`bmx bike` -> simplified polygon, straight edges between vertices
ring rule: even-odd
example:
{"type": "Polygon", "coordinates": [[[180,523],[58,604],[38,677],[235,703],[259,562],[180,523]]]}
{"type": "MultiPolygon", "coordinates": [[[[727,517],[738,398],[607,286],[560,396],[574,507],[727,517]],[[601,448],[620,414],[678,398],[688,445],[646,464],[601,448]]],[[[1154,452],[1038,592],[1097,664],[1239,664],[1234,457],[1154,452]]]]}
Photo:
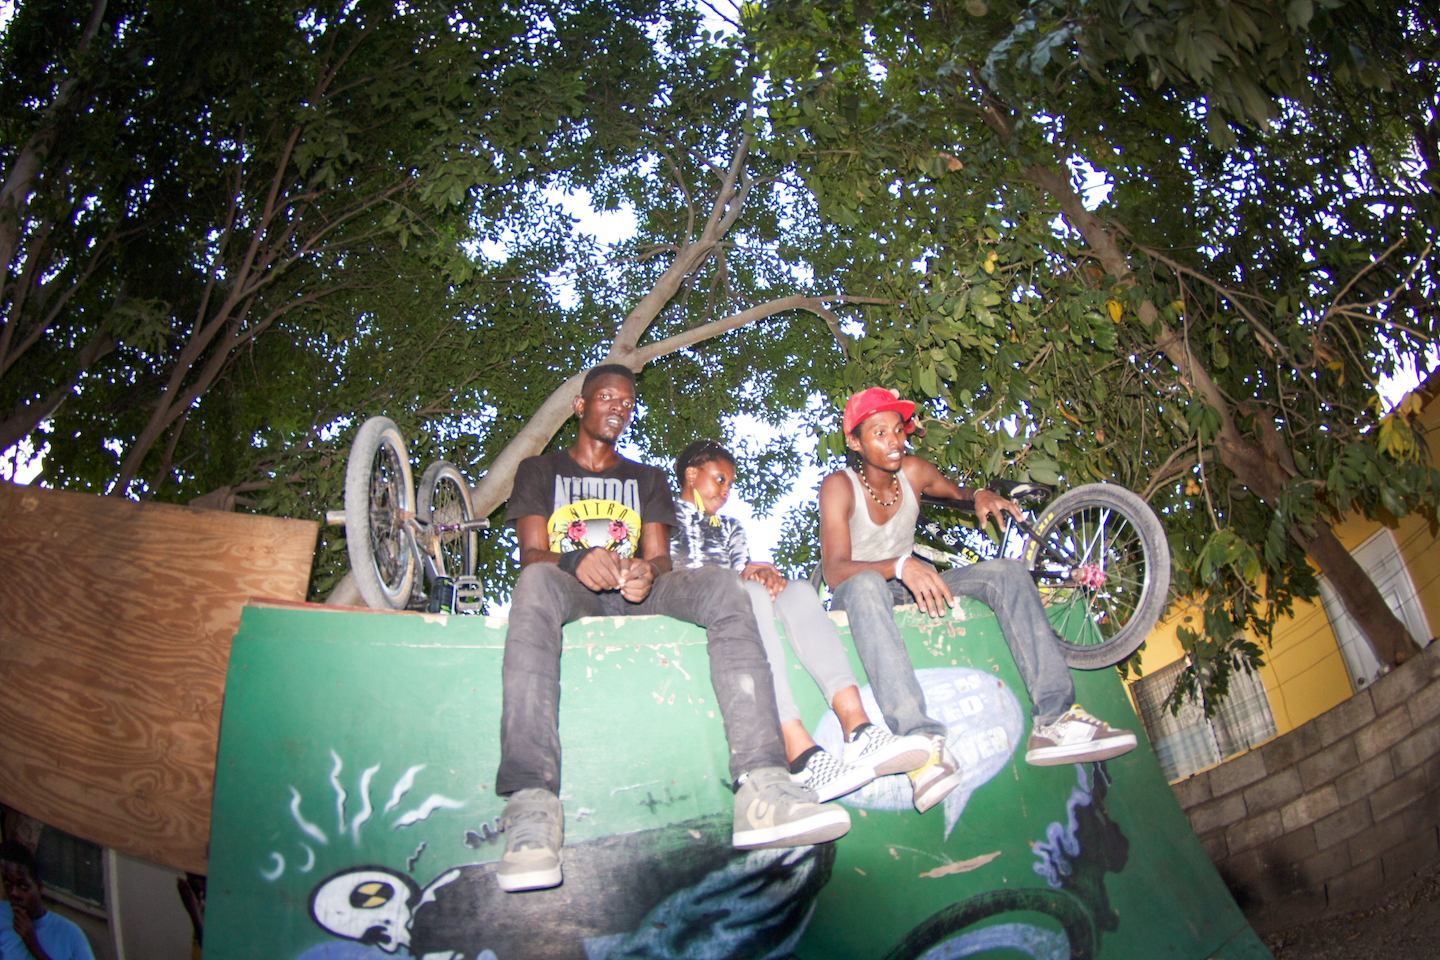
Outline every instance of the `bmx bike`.
{"type": "MultiPolygon", "coordinates": [[[[1014,501],[1028,516],[1022,521],[1009,516],[1005,532],[997,543],[977,528],[953,522],[943,524],[922,514],[918,529],[942,546],[938,547],[917,540],[914,552],[925,559],[954,566],[999,558],[1019,559],[1034,578],[1069,666],[1092,670],[1116,665],[1131,655],[1144,641],[1166,605],[1171,566],[1168,544],[1159,519],[1141,497],[1124,488],[1102,482],[1075,487],[1050,501],[1051,489],[1039,484],[994,481],[988,488],[1014,501]]],[[[973,502],[921,496],[923,506],[973,513],[973,502]]]]}
{"type": "Polygon", "coordinates": [[[347,461],[343,511],[326,512],[327,523],[344,525],[351,568],[358,590],[368,606],[375,609],[421,609],[437,613],[483,613],[483,590],[475,574],[477,531],[489,526],[487,518],[474,518],[469,485],[455,465],[443,460],[430,464],[422,475],[417,493],[405,444],[395,423],[387,417],[372,417],[359,427],[347,461]]]}

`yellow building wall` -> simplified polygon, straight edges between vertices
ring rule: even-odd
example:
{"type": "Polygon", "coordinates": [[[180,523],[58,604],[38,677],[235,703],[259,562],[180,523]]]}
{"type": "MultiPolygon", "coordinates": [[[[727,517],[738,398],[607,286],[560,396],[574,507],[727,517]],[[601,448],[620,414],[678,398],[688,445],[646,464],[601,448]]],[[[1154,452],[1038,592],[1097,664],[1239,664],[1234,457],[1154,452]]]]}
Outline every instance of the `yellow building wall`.
{"type": "MultiPolygon", "coordinates": [[[[1284,734],[1348,699],[1354,693],[1328,618],[1318,598],[1313,602],[1296,602],[1294,616],[1277,625],[1260,672],[1279,734],[1284,734]]],[[[1440,628],[1440,531],[1428,518],[1413,514],[1398,520],[1386,515],[1383,522],[1395,536],[1434,635],[1440,628]]],[[[1140,659],[1142,677],[1173,663],[1184,655],[1175,631],[1190,614],[1198,624],[1201,608],[1183,609],[1177,603],[1149,635],[1140,659]]],[[[1352,551],[1382,527],[1382,522],[1351,514],[1332,528],[1346,549],[1352,551]]],[[[1434,376],[1425,384],[1429,394],[1419,420],[1430,440],[1432,463],[1440,453],[1440,403],[1434,402],[1440,382],[1434,376]]],[[[1420,637],[1415,640],[1424,645],[1429,638],[1420,637]]]]}

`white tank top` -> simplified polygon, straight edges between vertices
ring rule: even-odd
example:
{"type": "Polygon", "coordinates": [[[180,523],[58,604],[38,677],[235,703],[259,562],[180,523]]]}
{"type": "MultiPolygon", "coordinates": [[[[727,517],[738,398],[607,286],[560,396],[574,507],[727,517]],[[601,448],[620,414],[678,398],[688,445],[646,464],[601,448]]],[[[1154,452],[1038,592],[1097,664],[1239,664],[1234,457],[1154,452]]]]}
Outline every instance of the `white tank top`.
{"type": "Polygon", "coordinates": [[[855,505],[850,522],[851,554],[850,559],[863,562],[881,560],[906,556],[912,552],[919,509],[919,502],[908,480],[902,473],[900,477],[900,508],[884,525],[877,525],[871,518],[868,510],[869,494],[855,471],[846,466],[843,471],[850,480],[854,491],[855,505]]]}

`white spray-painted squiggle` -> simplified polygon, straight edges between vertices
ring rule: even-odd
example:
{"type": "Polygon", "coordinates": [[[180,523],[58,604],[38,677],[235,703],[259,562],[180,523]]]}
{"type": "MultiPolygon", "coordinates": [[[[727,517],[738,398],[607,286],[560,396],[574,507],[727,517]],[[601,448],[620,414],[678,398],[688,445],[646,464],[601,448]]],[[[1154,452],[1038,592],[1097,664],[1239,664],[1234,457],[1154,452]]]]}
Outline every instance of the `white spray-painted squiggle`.
{"type": "Polygon", "coordinates": [[[403,797],[413,786],[417,774],[426,768],[424,763],[410,767],[395,784],[390,797],[382,812],[387,813],[397,807],[403,797]]]}
{"type": "Polygon", "coordinates": [[[268,882],[273,882],[279,878],[283,873],[285,868],[285,862],[283,856],[277,852],[272,852],[270,856],[275,865],[272,870],[259,870],[260,876],[268,882]]]}
{"type": "Polygon", "coordinates": [[[403,815],[394,822],[393,827],[398,828],[425,820],[437,809],[447,809],[456,810],[464,808],[465,802],[434,794],[429,797],[416,809],[403,815]]]}
{"type": "Polygon", "coordinates": [[[339,775],[343,768],[343,763],[337,752],[332,748],[329,752],[335,764],[330,775],[330,782],[336,793],[337,821],[338,821],[337,832],[343,836],[347,828],[345,806],[347,798],[347,793],[339,781],[339,775]]]}
{"type": "Polygon", "coordinates": [[[316,861],[316,857],[313,848],[306,844],[300,842],[299,846],[304,849],[307,855],[307,861],[296,869],[301,873],[309,873],[315,865],[316,861]]]}
{"type": "Polygon", "coordinates": [[[378,763],[363,771],[359,784],[359,790],[362,801],[362,807],[351,823],[352,840],[357,847],[360,840],[360,828],[369,819],[373,812],[373,806],[369,795],[371,781],[380,768],[378,763]]]}
{"type": "Polygon", "coordinates": [[[316,825],[304,819],[300,812],[300,806],[302,798],[298,790],[291,785],[290,789],[292,798],[289,808],[292,815],[297,824],[303,832],[312,837],[322,844],[328,844],[328,839],[325,833],[316,825]]]}

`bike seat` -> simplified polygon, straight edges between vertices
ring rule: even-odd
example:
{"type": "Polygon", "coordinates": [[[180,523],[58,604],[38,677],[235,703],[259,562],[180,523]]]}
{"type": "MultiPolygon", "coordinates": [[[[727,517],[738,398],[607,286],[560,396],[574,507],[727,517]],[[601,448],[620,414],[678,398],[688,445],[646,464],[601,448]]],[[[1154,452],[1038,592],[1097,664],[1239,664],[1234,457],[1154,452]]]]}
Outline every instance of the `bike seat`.
{"type": "Polygon", "coordinates": [[[1047,485],[1030,482],[1015,481],[996,478],[986,485],[988,489],[1020,504],[1038,504],[1047,501],[1053,492],[1053,488],[1047,485]]]}

